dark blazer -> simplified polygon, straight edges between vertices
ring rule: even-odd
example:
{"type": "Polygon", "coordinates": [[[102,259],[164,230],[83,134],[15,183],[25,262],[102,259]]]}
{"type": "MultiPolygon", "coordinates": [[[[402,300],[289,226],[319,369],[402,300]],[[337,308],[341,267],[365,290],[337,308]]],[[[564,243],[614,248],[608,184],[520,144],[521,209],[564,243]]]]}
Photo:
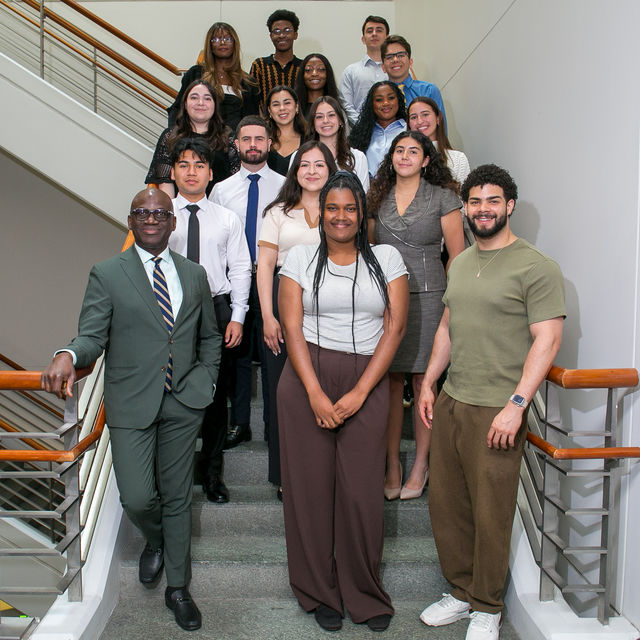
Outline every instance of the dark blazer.
{"type": "Polygon", "coordinates": [[[170,337],[147,275],[134,246],[126,251],[94,266],[91,271],[80,315],[78,336],[66,347],[77,355],[77,368],[89,365],[104,351],[105,357],[104,395],[107,425],[118,427],[145,428],[154,420],[162,402],[167,363],[171,352],[173,362],[173,396],[190,408],[204,408],[211,403],[219,366],[221,343],[209,287],[204,268],[175,253],[171,253],[183,290],[183,300],[170,337]]]}

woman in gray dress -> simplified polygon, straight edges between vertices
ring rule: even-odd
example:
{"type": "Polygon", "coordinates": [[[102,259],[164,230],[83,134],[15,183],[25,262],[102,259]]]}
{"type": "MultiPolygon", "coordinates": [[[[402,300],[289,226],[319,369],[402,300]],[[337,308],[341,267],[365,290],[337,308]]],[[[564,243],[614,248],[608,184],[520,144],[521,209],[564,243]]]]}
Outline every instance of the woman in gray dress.
{"type": "Polygon", "coordinates": [[[441,260],[441,244],[443,238],[451,260],[464,249],[461,202],[457,194],[459,186],[429,139],[418,131],[401,132],[394,140],[369,191],[369,211],[375,216],[370,235],[376,243],[393,245],[399,250],[409,271],[410,301],[406,333],[390,368],[390,401],[387,452],[387,468],[384,493],[387,499],[411,499],[421,496],[428,477],[428,454],[431,434],[414,411],[416,454],[413,467],[402,487],[402,469],[399,456],[403,416],[402,394],[405,374],[411,374],[414,393],[418,395],[435,335],[443,310],[442,297],[446,284],[445,270],[441,260]]]}

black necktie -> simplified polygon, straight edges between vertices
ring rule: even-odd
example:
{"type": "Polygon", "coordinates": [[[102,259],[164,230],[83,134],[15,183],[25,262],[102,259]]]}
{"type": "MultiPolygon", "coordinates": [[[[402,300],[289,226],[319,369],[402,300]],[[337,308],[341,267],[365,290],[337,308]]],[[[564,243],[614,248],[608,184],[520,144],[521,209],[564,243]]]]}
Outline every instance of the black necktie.
{"type": "Polygon", "coordinates": [[[186,208],[190,213],[188,224],[187,253],[187,258],[194,262],[199,263],[199,222],[197,217],[197,213],[200,208],[197,204],[191,204],[186,206],[186,208]]]}

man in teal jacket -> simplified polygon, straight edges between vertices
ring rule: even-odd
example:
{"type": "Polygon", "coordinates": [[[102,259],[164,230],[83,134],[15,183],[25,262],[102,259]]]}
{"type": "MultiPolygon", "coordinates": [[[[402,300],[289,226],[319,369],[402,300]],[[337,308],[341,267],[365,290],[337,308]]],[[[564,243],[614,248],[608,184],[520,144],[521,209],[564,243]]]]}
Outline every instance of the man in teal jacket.
{"type": "Polygon", "coordinates": [[[140,558],[139,577],[144,586],[155,586],[164,564],[167,578],[165,601],[181,627],[189,631],[201,627],[201,616],[187,589],[190,573],[191,504],[195,446],[205,407],[211,403],[218,371],[221,343],[205,269],[168,249],[168,239],[175,226],[171,199],[158,189],[147,189],[134,196],[128,221],[136,244],[121,254],[92,267],[79,320],[78,336],[56,355],[41,377],[43,389],[60,395],[72,393],[76,367],[87,367],[105,351],[104,393],[106,420],[110,434],[114,468],[123,506],[130,519],[145,535],[147,544],[140,558]]]}

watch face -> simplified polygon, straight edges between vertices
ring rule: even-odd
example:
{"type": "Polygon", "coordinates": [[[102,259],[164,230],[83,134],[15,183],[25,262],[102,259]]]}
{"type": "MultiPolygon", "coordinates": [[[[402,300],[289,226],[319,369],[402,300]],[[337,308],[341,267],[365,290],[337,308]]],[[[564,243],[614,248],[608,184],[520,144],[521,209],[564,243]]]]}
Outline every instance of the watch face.
{"type": "Polygon", "coordinates": [[[524,397],[523,396],[514,394],[511,398],[511,401],[515,404],[519,406],[526,406],[526,401],[524,397]]]}

